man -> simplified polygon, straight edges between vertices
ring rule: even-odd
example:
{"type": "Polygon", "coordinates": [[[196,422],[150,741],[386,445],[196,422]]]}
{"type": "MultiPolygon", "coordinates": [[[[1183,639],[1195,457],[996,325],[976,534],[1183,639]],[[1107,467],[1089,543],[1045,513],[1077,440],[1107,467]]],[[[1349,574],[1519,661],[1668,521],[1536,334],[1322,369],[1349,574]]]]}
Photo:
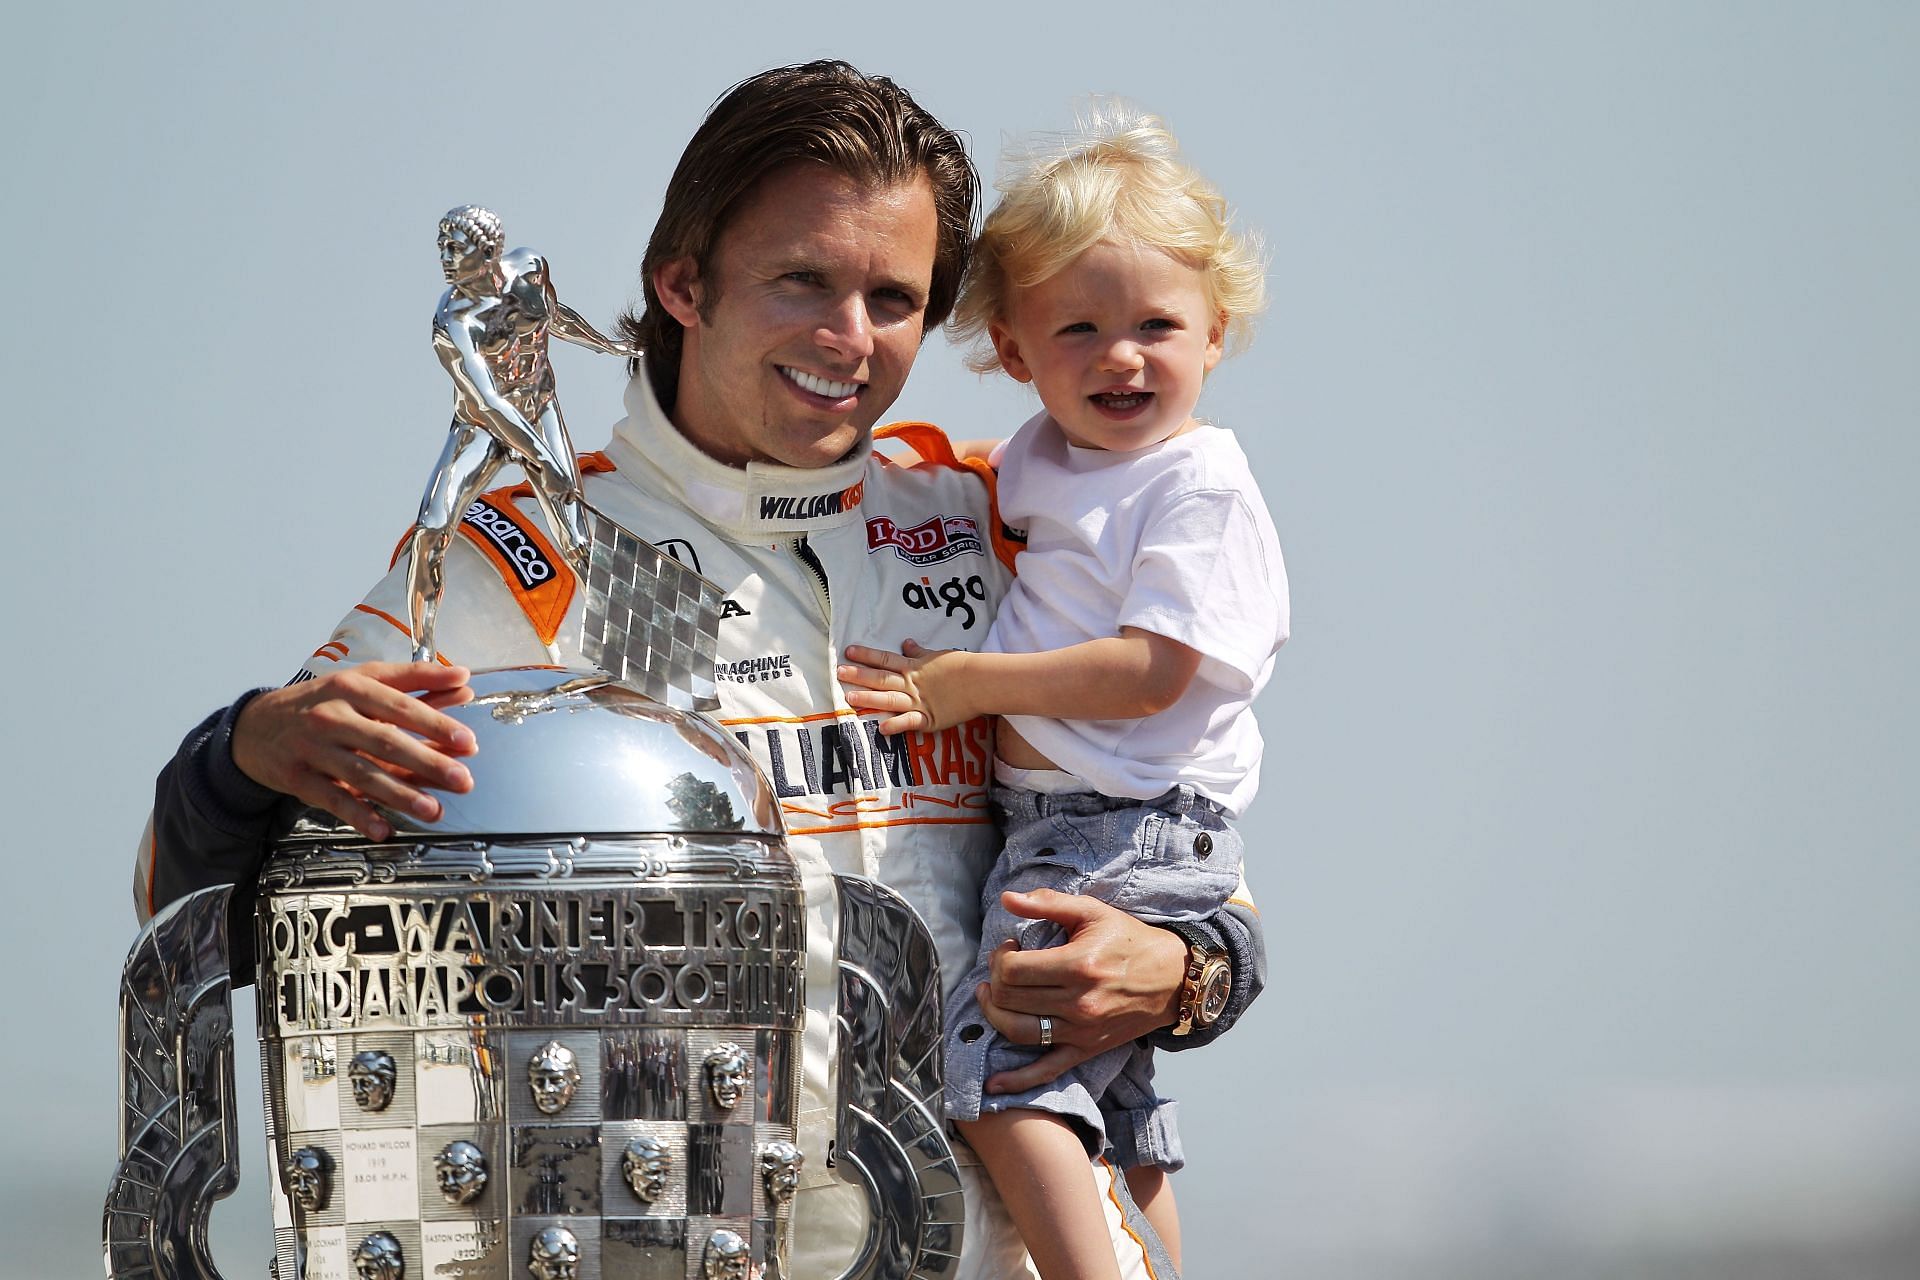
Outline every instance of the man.
{"type": "Polygon", "coordinates": [[[447,443],[426,490],[409,544],[411,574],[409,606],[415,661],[431,661],[435,603],[440,590],[443,556],[459,521],[508,459],[520,462],[539,504],[572,565],[584,571],[587,538],[581,514],[579,470],[557,400],[548,349],[549,334],[605,354],[633,355],[631,350],[607,338],[556,297],[544,259],[524,248],[505,253],[503,224],[491,210],[465,204],[448,211],[439,224],[438,242],[443,272],[449,286],[435,311],[433,346],[455,385],[455,411],[447,443]]]}
{"type": "MultiPolygon", "coordinates": [[[[951,461],[939,433],[913,424],[902,435],[931,466],[900,467],[872,453],[873,428],[901,389],[924,334],[948,315],[966,262],[975,180],[960,141],[890,82],[833,62],[770,70],[736,87],[710,112],[677,166],[643,264],[644,312],[622,326],[644,353],[626,394],[628,415],[583,481],[588,499],[611,518],[687,560],[726,592],[720,639],[720,720],[741,738],[774,785],[807,889],[809,957],[793,1274],[836,1275],[864,1233],[864,1199],[831,1172],[834,872],[874,876],[903,894],[925,917],[948,975],[968,969],[979,930],[978,890],[999,844],[986,807],[991,740],[983,724],[890,740],[848,708],[832,672],[843,643],[916,638],[932,647],[975,646],[1010,579],[1012,552],[992,511],[987,477],[951,461]]],[[[408,654],[401,565],[346,620],[291,686],[250,696],[199,726],[161,777],[150,849],[147,909],[208,883],[251,879],[278,791],[325,809],[378,841],[391,832],[377,805],[435,818],[434,788],[466,790],[470,734],[435,708],[463,698],[466,669],[379,661],[408,654]]],[[[1057,950],[1002,955],[984,1014],[1013,1040],[1054,1047],[1001,1083],[1023,1088],[1103,1050],[1170,1026],[1195,993],[1183,980],[1202,948],[1096,902],[1053,893],[1022,901],[1021,910],[1065,924],[1071,939],[1057,950]]],[[[536,662],[582,609],[581,594],[536,596],[487,554],[482,531],[462,525],[464,553],[447,556],[441,653],[478,667],[536,662]]],[[[997,1200],[962,1151],[968,1210],[962,1276],[1022,1275],[1022,1250],[997,1200]]],[[[1252,913],[1234,908],[1204,930],[1236,964],[1224,1029],[1260,986],[1262,958],[1252,913]]],[[[507,493],[486,499],[548,546],[507,493]]],[[[1144,1271],[1140,1240],[1116,1220],[1116,1241],[1144,1271]]]]}

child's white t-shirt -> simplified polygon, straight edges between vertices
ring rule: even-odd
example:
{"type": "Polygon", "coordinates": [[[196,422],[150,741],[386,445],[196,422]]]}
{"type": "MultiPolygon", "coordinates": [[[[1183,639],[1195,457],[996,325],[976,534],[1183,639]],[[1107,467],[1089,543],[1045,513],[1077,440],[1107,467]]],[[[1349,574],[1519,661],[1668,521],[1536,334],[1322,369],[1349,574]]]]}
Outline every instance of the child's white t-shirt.
{"type": "Polygon", "coordinates": [[[1266,683],[1289,626],[1287,583],[1276,532],[1244,455],[1228,430],[1205,425],[1141,451],[1115,452],[1075,447],[1045,412],[1023,425],[1000,453],[999,508],[1003,522],[1028,534],[1015,583],[1000,607],[984,646],[990,652],[1038,652],[1118,635],[1123,625],[1161,634],[1199,651],[1203,661],[1183,697],[1157,715],[1125,720],[1066,720],[1029,716],[1006,717],[1021,736],[1056,765],[1107,795],[1148,800],[1183,782],[1238,816],[1257,792],[1262,740],[1249,705],[1266,683]]]}

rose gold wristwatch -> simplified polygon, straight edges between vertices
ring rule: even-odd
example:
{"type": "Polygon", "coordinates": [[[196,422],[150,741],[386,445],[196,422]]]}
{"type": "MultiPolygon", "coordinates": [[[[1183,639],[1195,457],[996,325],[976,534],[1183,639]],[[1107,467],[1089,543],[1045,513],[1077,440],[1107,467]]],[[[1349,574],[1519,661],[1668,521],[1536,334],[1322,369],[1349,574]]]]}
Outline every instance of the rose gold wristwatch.
{"type": "Polygon", "coordinates": [[[1179,995],[1178,1015],[1171,1034],[1182,1037],[1195,1030],[1209,1028],[1220,1018],[1231,991],[1231,965],[1225,953],[1214,948],[1206,933],[1183,922],[1162,925],[1179,936],[1187,946],[1186,968],[1179,995]]]}

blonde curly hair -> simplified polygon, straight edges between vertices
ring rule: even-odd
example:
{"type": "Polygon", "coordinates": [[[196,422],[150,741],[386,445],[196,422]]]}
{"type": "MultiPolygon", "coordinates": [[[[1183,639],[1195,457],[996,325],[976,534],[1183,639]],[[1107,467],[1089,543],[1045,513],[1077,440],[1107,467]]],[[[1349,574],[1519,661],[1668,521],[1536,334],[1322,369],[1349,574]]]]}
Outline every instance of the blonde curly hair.
{"type": "Polygon", "coordinates": [[[983,226],[948,329],[955,341],[970,347],[966,366],[982,374],[1002,368],[990,338],[990,326],[1007,318],[1014,290],[1039,285],[1099,242],[1121,237],[1160,249],[1203,272],[1209,306],[1224,318],[1223,346],[1229,354],[1244,347],[1251,337],[1251,321],[1265,306],[1265,265],[1258,236],[1233,228],[1231,211],[1217,189],[1181,159],[1178,142],[1160,119],[1119,98],[1092,99],[1072,132],[1034,136],[1005,148],[996,187],[1002,198],[983,226]]]}

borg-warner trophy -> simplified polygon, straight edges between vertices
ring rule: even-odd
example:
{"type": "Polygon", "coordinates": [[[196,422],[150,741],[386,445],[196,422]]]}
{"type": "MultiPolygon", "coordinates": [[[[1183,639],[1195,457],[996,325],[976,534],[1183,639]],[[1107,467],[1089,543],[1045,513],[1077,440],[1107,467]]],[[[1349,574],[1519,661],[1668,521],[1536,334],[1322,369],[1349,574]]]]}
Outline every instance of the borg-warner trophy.
{"type": "MultiPolygon", "coordinates": [[[[435,320],[435,343],[457,386],[455,426],[413,532],[414,642],[429,654],[447,532],[503,461],[518,460],[588,593],[580,650],[598,669],[522,668],[475,672],[473,701],[447,711],[477,736],[471,793],[445,796],[438,822],[388,812],[392,837],[374,844],[321,812],[289,806],[252,896],[251,935],[263,1067],[278,1280],[692,1280],[790,1277],[788,1244],[803,1160],[796,1140],[809,909],[770,787],[732,737],[698,712],[714,709],[718,589],[584,503],[545,354],[548,331],[605,351],[620,350],[556,301],[542,261],[524,249],[502,254],[498,219],[465,205],[440,225],[450,287],[435,320]]],[[[228,886],[176,901],[141,930],[122,975],[122,1141],[103,1219],[108,1277],[217,1278],[206,1240],[212,1203],[237,1187],[228,886]]],[[[870,880],[837,878],[838,1089],[832,1171],[868,1192],[868,1234],[845,1275],[863,1280],[951,1275],[962,1231],[958,1174],[941,1124],[938,962],[926,928],[905,901],[870,880]]]]}

